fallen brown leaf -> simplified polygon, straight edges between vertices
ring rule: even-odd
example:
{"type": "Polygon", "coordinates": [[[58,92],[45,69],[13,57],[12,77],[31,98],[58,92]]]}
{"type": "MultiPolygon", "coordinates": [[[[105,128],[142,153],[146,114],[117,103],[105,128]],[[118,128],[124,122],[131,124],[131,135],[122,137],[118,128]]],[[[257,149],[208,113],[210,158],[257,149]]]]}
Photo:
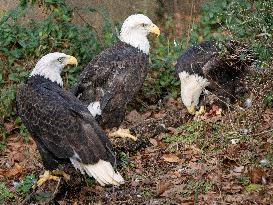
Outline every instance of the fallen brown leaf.
{"type": "Polygon", "coordinates": [[[13,130],[12,129],[14,128],[14,123],[13,122],[11,123],[4,123],[4,125],[5,129],[9,132],[13,130]]]}
{"type": "Polygon", "coordinates": [[[162,112],[158,112],[160,113],[156,113],[152,116],[157,119],[163,118],[166,114],[167,113],[162,112]]]}
{"type": "Polygon", "coordinates": [[[179,157],[178,157],[174,154],[163,154],[163,156],[162,156],[164,160],[164,161],[168,162],[175,163],[180,161],[179,157]]]}
{"type": "Polygon", "coordinates": [[[166,106],[169,107],[173,107],[177,106],[178,103],[177,100],[173,99],[174,98],[169,98],[166,103],[166,106]]]}
{"type": "Polygon", "coordinates": [[[158,143],[156,139],[151,138],[150,140],[149,140],[152,145],[157,146],[158,146],[158,143]]]}
{"type": "Polygon", "coordinates": [[[66,201],[57,201],[59,205],[66,205],[67,204],[66,201]]]}
{"type": "Polygon", "coordinates": [[[244,169],[244,166],[238,166],[240,167],[236,167],[232,170],[237,173],[242,173],[244,169]]]}
{"type": "Polygon", "coordinates": [[[139,186],[139,182],[134,180],[131,182],[131,186],[134,187],[135,187],[139,186]]]}
{"type": "Polygon", "coordinates": [[[132,123],[137,123],[143,121],[149,117],[150,117],[152,113],[151,112],[147,112],[143,114],[141,114],[135,110],[132,111],[128,114],[126,116],[126,120],[132,123]]]}
{"type": "Polygon", "coordinates": [[[202,116],[201,117],[202,120],[207,120],[212,121],[210,120],[216,121],[220,118],[218,117],[221,117],[222,113],[222,109],[217,106],[218,105],[213,105],[210,111],[209,109],[209,112],[207,112],[202,116]]]}
{"type": "Polygon", "coordinates": [[[182,132],[181,131],[181,130],[176,128],[170,127],[168,127],[167,130],[172,134],[176,135],[182,132]]]}
{"type": "Polygon", "coordinates": [[[4,170],[0,170],[0,175],[8,178],[15,178],[17,176],[22,174],[24,170],[23,167],[16,163],[11,169],[4,170]]]}
{"type": "Polygon", "coordinates": [[[251,169],[249,173],[249,176],[252,183],[257,184],[262,184],[263,177],[264,179],[266,175],[266,174],[264,170],[261,168],[256,167],[256,168],[251,169]]]}
{"type": "Polygon", "coordinates": [[[180,193],[184,191],[186,185],[184,184],[180,184],[178,185],[173,185],[168,187],[160,196],[166,197],[170,197],[171,196],[175,194],[173,193],[180,193]]]}
{"type": "Polygon", "coordinates": [[[236,159],[229,158],[227,155],[223,160],[222,162],[225,167],[227,167],[236,166],[237,164],[238,163],[234,160],[236,159]]]}
{"type": "Polygon", "coordinates": [[[135,110],[131,111],[126,117],[126,120],[130,122],[139,122],[137,121],[141,118],[141,114],[139,113],[135,110]]]}
{"type": "Polygon", "coordinates": [[[18,153],[18,150],[16,151],[11,152],[9,156],[7,157],[11,160],[9,161],[16,162],[21,162],[25,159],[25,155],[21,152],[23,152],[21,149],[18,153]]]}
{"type": "Polygon", "coordinates": [[[177,171],[175,171],[174,170],[173,175],[177,177],[181,177],[181,173],[177,171]]]}
{"type": "Polygon", "coordinates": [[[232,184],[229,182],[225,183],[224,183],[222,187],[222,191],[223,190],[229,193],[234,193],[232,194],[237,193],[238,193],[242,191],[243,189],[243,187],[239,185],[233,184],[232,184]]]}
{"type": "Polygon", "coordinates": [[[159,181],[157,185],[157,191],[156,189],[157,195],[158,196],[159,196],[163,194],[172,184],[171,182],[165,182],[159,181]]]}

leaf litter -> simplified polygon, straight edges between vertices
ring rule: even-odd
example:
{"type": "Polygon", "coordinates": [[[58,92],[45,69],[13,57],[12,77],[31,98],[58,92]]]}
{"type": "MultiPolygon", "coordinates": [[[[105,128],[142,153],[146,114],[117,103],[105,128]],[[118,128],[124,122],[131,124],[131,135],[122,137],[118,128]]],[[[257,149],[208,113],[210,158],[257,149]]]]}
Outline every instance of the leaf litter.
{"type": "MultiPolygon", "coordinates": [[[[165,100],[165,104],[159,107],[152,105],[142,112],[136,109],[127,114],[123,127],[133,127],[139,138],[144,141],[137,146],[120,149],[126,144],[135,142],[114,142],[118,156],[118,160],[123,162],[118,168],[126,180],[126,184],[119,187],[101,187],[93,180],[76,173],[72,180],[68,183],[62,182],[58,188],[54,181],[39,190],[31,190],[26,199],[19,196],[9,200],[7,204],[17,204],[24,201],[42,204],[49,200],[45,196],[51,193],[51,201],[57,204],[184,204],[271,204],[273,194],[273,172],[272,168],[273,158],[273,134],[268,130],[272,129],[273,112],[271,108],[264,108],[262,95],[263,91],[255,87],[254,96],[251,107],[246,109],[241,109],[238,102],[232,109],[222,110],[216,105],[207,108],[207,112],[195,119],[185,113],[185,109],[182,105],[180,99],[169,98],[165,100]],[[248,129],[252,132],[241,132],[242,129],[248,129]],[[233,144],[231,139],[240,139],[233,144]],[[35,197],[40,192],[40,197],[35,197]]],[[[7,145],[1,154],[0,167],[0,179],[12,191],[13,181],[20,181],[27,173],[33,173],[37,176],[44,170],[34,142],[30,139],[26,144],[19,134],[13,134],[7,138],[7,145]]],[[[4,125],[11,130],[14,129],[11,124],[4,125]]]]}

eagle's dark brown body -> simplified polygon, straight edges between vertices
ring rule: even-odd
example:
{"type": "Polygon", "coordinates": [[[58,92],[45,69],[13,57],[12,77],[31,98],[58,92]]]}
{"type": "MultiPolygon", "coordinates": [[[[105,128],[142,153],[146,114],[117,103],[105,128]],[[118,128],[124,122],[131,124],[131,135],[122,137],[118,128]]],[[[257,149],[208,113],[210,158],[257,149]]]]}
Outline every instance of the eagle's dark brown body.
{"type": "Polygon", "coordinates": [[[190,74],[197,74],[203,77],[204,77],[203,71],[202,69],[206,63],[212,59],[213,57],[218,56],[219,49],[216,46],[214,42],[210,41],[206,41],[204,42],[186,49],[177,60],[176,66],[175,66],[177,74],[184,71],[190,74]]]}
{"type": "Polygon", "coordinates": [[[42,157],[43,163],[46,169],[56,169],[59,164],[69,162],[69,157],[85,164],[96,164],[100,159],[114,163],[115,159],[111,151],[112,146],[111,143],[96,122],[86,107],[71,93],[62,89],[58,84],[38,75],[29,78],[24,85],[20,86],[17,91],[16,102],[18,115],[19,115],[31,134],[37,144],[40,153],[42,157]]]}
{"type": "Polygon", "coordinates": [[[178,74],[184,71],[190,74],[196,74],[201,76],[207,79],[210,83],[207,89],[215,93],[219,97],[227,98],[230,100],[235,100],[237,96],[240,96],[245,89],[243,85],[240,80],[247,74],[247,68],[253,63],[255,58],[252,52],[246,46],[239,43],[235,41],[229,41],[222,44],[222,49],[218,48],[216,42],[212,41],[206,41],[191,47],[181,54],[177,61],[176,68],[176,73],[178,74]]]}
{"type": "Polygon", "coordinates": [[[76,97],[88,106],[91,102],[99,101],[102,112],[101,116],[96,116],[96,119],[103,128],[109,128],[118,127],[124,119],[126,106],[140,89],[144,81],[148,71],[148,55],[147,55],[138,49],[126,43],[120,41],[115,44],[98,55],[89,63],[81,74],[80,79],[73,90],[76,97]]]}

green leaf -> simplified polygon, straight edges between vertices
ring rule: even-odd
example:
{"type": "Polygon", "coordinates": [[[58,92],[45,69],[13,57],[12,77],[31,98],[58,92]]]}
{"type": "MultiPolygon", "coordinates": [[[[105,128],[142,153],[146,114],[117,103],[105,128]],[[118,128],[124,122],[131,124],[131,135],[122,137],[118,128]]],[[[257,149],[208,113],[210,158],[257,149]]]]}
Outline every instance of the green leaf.
{"type": "Polygon", "coordinates": [[[6,199],[14,197],[14,194],[8,190],[8,189],[5,185],[5,184],[1,182],[0,185],[0,201],[2,201],[6,199]]]}
{"type": "Polygon", "coordinates": [[[249,192],[261,191],[263,187],[263,185],[257,184],[250,184],[246,187],[246,191],[249,192]]]}
{"type": "Polygon", "coordinates": [[[18,81],[17,74],[16,73],[12,73],[8,75],[8,79],[11,81],[16,81],[14,82],[18,81]]]}
{"type": "Polygon", "coordinates": [[[28,193],[32,186],[36,181],[36,179],[35,175],[31,174],[32,175],[27,175],[16,187],[16,191],[20,194],[24,196],[25,195],[28,193]]]}

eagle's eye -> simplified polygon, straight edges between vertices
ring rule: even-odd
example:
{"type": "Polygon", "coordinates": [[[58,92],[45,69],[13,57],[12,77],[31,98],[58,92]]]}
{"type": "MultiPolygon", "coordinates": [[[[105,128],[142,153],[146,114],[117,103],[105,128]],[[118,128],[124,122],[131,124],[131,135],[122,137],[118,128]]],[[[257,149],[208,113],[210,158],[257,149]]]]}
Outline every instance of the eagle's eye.
{"type": "Polygon", "coordinates": [[[144,27],[148,26],[148,24],[143,23],[142,26],[144,27]]]}
{"type": "Polygon", "coordinates": [[[63,62],[65,58],[66,57],[61,57],[57,59],[59,61],[57,62],[63,63],[63,62]]]}

